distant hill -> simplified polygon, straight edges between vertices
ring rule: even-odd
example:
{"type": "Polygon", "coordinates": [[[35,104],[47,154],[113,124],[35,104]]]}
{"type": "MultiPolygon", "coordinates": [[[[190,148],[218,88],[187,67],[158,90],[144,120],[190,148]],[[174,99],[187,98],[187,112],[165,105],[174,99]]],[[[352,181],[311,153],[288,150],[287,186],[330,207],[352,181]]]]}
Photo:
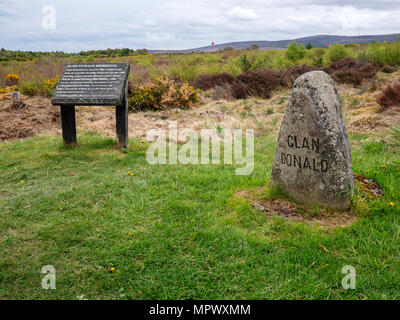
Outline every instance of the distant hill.
{"type": "Polygon", "coordinates": [[[296,41],[299,44],[307,45],[309,42],[314,47],[326,48],[330,44],[347,44],[351,43],[364,44],[377,41],[381,42],[386,41],[392,42],[399,38],[399,34],[388,34],[384,35],[374,35],[352,36],[328,35],[319,35],[300,38],[287,40],[269,41],[246,41],[232,42],[220,44],[215,44],[215,46],[208,46],[191,49],[181,50],[149,50],[150,53],[184,52],[205,52],[223,50],[224,48],[229,46],[236,50],[239,50],[249,48],[253,44],[257,44],[261,50],[266,49],[285,49],[292,41],[296,41]]]}

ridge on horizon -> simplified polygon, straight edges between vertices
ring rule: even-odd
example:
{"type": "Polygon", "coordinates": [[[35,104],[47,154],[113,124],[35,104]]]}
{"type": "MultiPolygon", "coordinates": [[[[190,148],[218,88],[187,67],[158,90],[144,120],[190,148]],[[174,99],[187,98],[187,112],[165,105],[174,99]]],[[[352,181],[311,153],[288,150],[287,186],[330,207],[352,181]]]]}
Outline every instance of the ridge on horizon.
{"type": "Polygon", "coordinates": [[[161,49],[159,50],[153,49],[148,51],[151,53],[176,52],[205,52],[224,49],[225,47],[229,46],[236,50],[242,50],[251,47],[252,44],[257,44],[261,50],[270,49],[285,49],[292,41],[296,41],[299,44],[307,45],[309,43],[314,47],[319,47],[324,48],[328,47],[328,44],[348,44],[350,43],[365,44],[377,41],[381,42],[386,41],[392,42],[397,40],[400,35],[400,33],[394,33],[392,34],[370,35],[344,36],[340,35],[321,35],[309,36],[291,39],[281,40],[265,40],[243,41],[236,41],[200,47],[189,49],[175,49],[165,50],[161,49]]]}

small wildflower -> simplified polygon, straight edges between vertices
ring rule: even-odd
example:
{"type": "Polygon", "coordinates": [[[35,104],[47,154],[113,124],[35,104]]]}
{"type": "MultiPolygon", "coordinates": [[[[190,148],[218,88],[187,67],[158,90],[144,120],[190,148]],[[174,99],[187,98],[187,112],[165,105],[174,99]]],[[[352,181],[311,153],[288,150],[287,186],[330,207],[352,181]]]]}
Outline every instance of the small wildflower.
{"type": "Polygon", "coordinates": [[[109,271],[112,273],[116,270],[115,269],[114,267],[110,267],[109,271]]]}
{"type": "Polygon", "coordinates": [[[145,140],[141,140],[141,143],[145,143],[145,140]]]}
{"type": "Polygon", "coordinates": [[[394,202],[390,202],[390,206],[393,207],[394,206],[394,202]]]}
{"type": "Polygon", "coordinates": [[[21,180],[20,183],[22,184],[26,182],[25,180],[21,180]]]}
{"type": "Polygon", "coordinates": [[[382,164],[381,166],[382,168],[386,168],[386,164],[382,164]]]}
{"type": "Polygon", "coordinates": [[[134,176],[134,173],[130,173],[130,176],[134,176]]]}

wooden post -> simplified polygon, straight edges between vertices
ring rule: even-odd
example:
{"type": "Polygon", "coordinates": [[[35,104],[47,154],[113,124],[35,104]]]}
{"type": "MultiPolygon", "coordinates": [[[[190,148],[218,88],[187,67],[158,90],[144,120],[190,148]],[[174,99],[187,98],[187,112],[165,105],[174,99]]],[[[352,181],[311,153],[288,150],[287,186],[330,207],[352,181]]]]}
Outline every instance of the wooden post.
{"type": "Polygon", "coordinates": [[[65,145],[66,144],[72,145],[77,143],[76,130],[75,110],[75,106],[73,105],[62,105],[60,106],[61,110],[62,134],[65,145]]]}
{"type": "Polygon", "coordinates": [[[124,92],[124,96],[122,100],[122,104],[117,106],[116,107],[116,130],[118,142],[118,147],[121,148],[127,148],[128,142],[128,86],[127,83],[124,92]]]}

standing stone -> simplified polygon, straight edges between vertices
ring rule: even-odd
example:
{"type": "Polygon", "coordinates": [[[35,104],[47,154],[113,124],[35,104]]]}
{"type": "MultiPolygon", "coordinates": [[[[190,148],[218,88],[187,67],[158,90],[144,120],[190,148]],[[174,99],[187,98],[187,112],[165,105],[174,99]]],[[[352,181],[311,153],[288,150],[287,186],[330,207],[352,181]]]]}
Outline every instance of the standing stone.
{"type": "Polygon", "coordinates": [[[17,91],[13,91],[15,92],[12,92],[12,104],[14,105],[18,105],[21,101],[21,93],[17,91]]]}
{"type": "Polygon", "coordinates": [[[333,209],[344,210],[349,208],[351,199],[354,189],[351,155],[347,132],[341,111],[341,103],[335,83],[329,75],[322,71],[313,71],[300,76],[296,81],[281,125],[274,162],[271,175],[271,186],[278,186],[296,201],[309,205],[315,204],[333,209]]]}

